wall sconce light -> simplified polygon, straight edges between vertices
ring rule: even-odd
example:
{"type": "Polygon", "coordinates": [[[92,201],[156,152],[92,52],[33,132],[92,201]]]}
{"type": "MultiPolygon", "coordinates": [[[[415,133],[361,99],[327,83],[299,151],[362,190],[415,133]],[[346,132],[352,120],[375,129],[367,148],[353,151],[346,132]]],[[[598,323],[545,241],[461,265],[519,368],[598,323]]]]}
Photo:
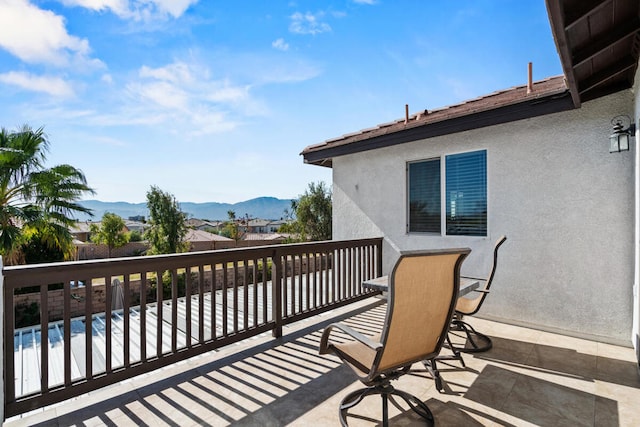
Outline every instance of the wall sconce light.
{"type": "Polygon", "coordinates": [[[613,132],[610,136],[610,153],[616,152],[627,151],[629,150],[629,146],[630,138],[635,135],[635,124],[631,122],[630,116],[625,115],[618,115],[611,119],[611,123],[613,127],[613,132]]]}

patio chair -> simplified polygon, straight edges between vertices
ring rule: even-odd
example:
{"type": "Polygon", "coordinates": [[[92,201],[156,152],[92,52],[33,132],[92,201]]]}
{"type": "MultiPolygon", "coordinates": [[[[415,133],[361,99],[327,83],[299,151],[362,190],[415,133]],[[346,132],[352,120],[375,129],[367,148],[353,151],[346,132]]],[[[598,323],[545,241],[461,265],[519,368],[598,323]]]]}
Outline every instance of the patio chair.
{"type": "Polygon", "coordinates": [[[381,333],[374,336],[366,336],[340,323],[331,324],[324,330],[320,345],[320,354],[334,353],[348,365],[366,387],[348,394],[341,402],[339,412],[341,424],[346,427],[347,411],[362,401],[366,396],[380,394],[382,398],[383,425],[388,426],[388,397],[395,396],[405,401],[411,409],[433,425],[433,416],[426,404],[411,394],[394,388],[390,382],[407,373],[413,363],[434,359],[438,354],[446,338],[458,293],[460,265],[471,249],[459,249],[420,251],[402,253],[390,276],[385,320],[381,333]],[[336,330],[344,333],[337,336],[331,334],[336,330]]]}
{"type": "Polygon", "coordinates": [[[486,351],[492,347],[492,341],[488,336],[477,331],[469,324],[461,319],[465,316],[470,316],[476,314],[480,309],[489,292],[496,271],[498,258],[498,250],[507,239],[506,236],[501,236],[495,243],[494,248],[493,261],[489,276],[487,279],[468,277],[485,283],[482,287],[473,291],[478,294],[473,298],[460,297],[457,301],[451,327],[451,331],[464,331],[466,338],[466,342],[464,347],[451,347],[454,354],[459,354],[460,352],[471,353],[486,351]]]}

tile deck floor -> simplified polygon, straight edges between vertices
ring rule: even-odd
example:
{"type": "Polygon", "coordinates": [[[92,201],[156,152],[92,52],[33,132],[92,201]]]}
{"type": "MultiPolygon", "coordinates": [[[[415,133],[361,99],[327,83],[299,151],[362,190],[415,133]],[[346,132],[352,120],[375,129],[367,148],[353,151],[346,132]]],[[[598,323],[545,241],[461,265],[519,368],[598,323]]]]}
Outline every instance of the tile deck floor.
{"type": "MultiPolygon", "coordinates": [[[[373,333],[383,321],[385,306],[375,299],[371,299],[286,327],[283,338],[276,340],[267,334],[91,393],[5,422],[4,426],[178,426],[338,426],[338,404],[347,393],[361,386],[349,368],[340,363],[336,356],[319,356],[318,345],[323,328],[331,322],[340,320],[365,333],[373,333]]],[[[394,382],[396,387],[414,394],[430,407],[439,426],[640,426],[640,379],[633,349],[605,344],[477,319],[465,319],[492,337],[494,345],[491,350],[473,355],[465,353],[466,370],[457,362],[438,363],[446,390],[440,394],[422,364],[415,364],[411,373],[394,382]]],[[[353,409],[348,423],[353,426],[380,426],[381,404],[379,397],[369,397],[353,409]]],[[[425,425],[406,407],[399,409],[390,404],[390,425],[425,425]]]]}

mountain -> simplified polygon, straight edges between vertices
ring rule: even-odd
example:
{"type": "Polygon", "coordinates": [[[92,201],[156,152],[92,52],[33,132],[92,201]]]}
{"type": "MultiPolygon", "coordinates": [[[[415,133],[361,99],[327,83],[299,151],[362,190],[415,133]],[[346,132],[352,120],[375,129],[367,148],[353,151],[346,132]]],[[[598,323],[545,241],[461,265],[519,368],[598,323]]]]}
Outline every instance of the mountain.
{"type": "MultiPolygon", "coordinates": [[[[291,199],[279,199],[271,197],[260,197],[234,204],[213,202],[201,203],[195,203],[189,202],[179,203],[180,209],[190,217],[209,220],[226,220],[228,216],[227,212],[232,209],[238,218],[247,215],[251,218],[270,219],[275,220],[283,217],[285,209],[291,209],[291,199]]],[[[106,212],[114,213],[125,219],[140,215],[148,218],[149,213],[145,203],[111,202],[105,202],[97,200],[88,200],[79,202],[83,206],[93,210],[94,217],[86,215],[79,215],[78,220],[83,221],[90,220],[99,221],[106,212]]]]}

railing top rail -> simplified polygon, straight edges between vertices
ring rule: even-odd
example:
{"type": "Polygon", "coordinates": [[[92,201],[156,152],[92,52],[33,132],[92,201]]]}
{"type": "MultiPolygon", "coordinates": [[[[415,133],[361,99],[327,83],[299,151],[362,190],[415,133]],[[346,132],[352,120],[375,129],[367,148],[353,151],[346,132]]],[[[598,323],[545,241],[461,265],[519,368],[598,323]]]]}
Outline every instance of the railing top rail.
{"type": "Polygon", "coordinates": [[[2,274],[7,280],[7,284],[12,288],[72,280],[82,279],[85,275],[95,277],[138,273],[142,271],[162,271],[169,269],[192,267],[203,265],[207,265],[260,258],[286,253],[296,254],[316,251],[320,252],[357,246],[373,245],[382,243],[382,238],[369,238],[352,240],[311,242],[216,250],[175,254],[113,258],[94,260],[73,261],[13,266],[6,266],[2,268],[2,274]]]}

